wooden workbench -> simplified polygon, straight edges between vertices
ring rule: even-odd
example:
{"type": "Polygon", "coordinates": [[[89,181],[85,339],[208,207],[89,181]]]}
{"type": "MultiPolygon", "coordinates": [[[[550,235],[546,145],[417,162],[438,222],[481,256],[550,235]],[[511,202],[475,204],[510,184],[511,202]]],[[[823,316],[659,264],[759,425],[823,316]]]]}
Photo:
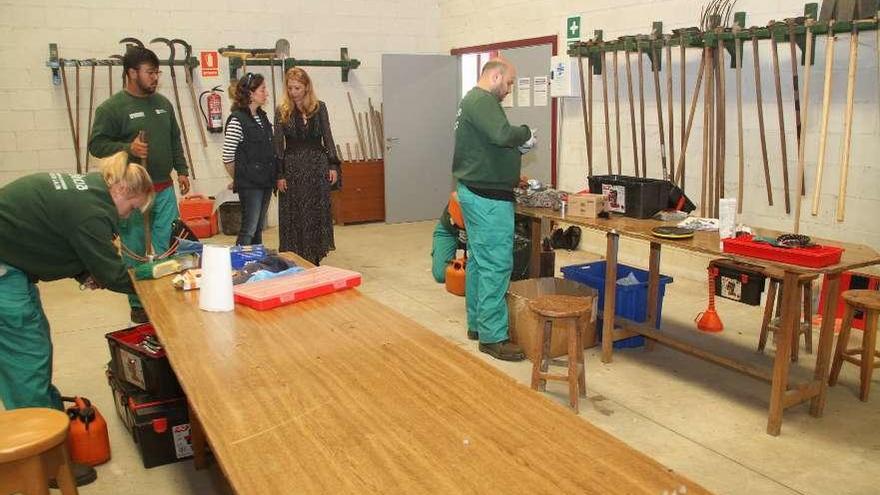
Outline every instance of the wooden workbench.
{"type": "Polygon", "coordinates": [[[136,282],[136,287],[191,405],[223,472],[237,493],[499,493],[658,494],[679,489],[678,493],[699,494],[706,490],[633,449],[409,319],[353,289],[261,313],[239,305],[230,313],[210,313],[198,310],[198,292],[177,292],[167,279],[136,282]]]}
{"type": "MultiPolygon", "coordinates": [[[[771,389],[767,432],[772,435],[780,435],[784,409],[811,400],[810,413],[817,418],[822,415],[826,399],[827,379],[832,348],[834,318],[824,318],[821,326],[813,379],[806,383],[792,384],[788,383],[792,341],[800,316],[798,278],[805,274],[825,275],[824,282],[828,290],[822,315],[834,314],[839,291],[839,275],[845,271],[880,264],[880,254],[870,247],[815,238],[816,243],[839,246],[845,249],[840,263],[822,268],[811,268],[722,253],[718,232],[697,232],[692,239],[674,240],[657,238],[650,233],[654,227],[670,224],[650,219],[635,219],[614,215],[609,219],[588,219],[562,216],[552,209],[517,206],[516,213],[534,219],[531,228],[532,246],[540,246],[542,232],[549,232],[549,223],[556,221],[606,233],[606,270],[604,287],[602,361],[609,364],[612,360],[613,341],[635,335],[643,335],[649,338],[649,346],[656,342],[697,357],[770,383],[771,389]],[[656,321],[661,249],[663,245],[716,257],[730,258],[762,267],[765,273],[783,281],[782,320],[777,334],[778,342],[772,370],[763,369],[703,350],[659,332],[652,324],[656,321]],[[615,301],[618,245],[620,236],[650,243],[648,256],[649,282],[647,300],[647,324],[640,324],[615,316],[615,301]]],[[[539,265],[539,253],[533,249],[531,258],[532,276],[539,265]]],[[[780,232],[758,229],[757,234],[776,237],[780,232]]]]}

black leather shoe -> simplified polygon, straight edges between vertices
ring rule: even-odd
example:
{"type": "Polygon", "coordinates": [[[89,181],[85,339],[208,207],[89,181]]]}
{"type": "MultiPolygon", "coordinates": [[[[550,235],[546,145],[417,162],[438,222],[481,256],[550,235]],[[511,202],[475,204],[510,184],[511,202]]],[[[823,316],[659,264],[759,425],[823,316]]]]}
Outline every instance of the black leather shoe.
{"type": "Polygon", "coordinates": [[[521,361],[526,359],[521,347],[506,340],[501,342],[489,344],[485,343],[479,343],[479,349],[480,351],[500,360],[509,361],[521,361]]]}
{"type": "Polygon", "coordinates": [[[131,310],[130,317],[131,321],[137,324],[141,324],[149,322],[149,318],[144,308],[138,307],[132,307],[131,310]]]}
{"type": "Polygon", "coordinates": [[[471,340],[475,341],[479,340],[479,334],[477,331],[471,330],[469,329],[467,332],[467,336],[469,340],[471,340]]]}
{"type": "MultiPolygon", "coordinates": [[[[93,467],[79,463],[71,462],[71,469],[74,477],[75,483],[77,487],[87,485],[93,482],[97,479],[97,475],[96,471],[93,467]]],[[[57,480],[51,479],[49,482],[49,487],[53,489],[58,489],[57,480]]]]}

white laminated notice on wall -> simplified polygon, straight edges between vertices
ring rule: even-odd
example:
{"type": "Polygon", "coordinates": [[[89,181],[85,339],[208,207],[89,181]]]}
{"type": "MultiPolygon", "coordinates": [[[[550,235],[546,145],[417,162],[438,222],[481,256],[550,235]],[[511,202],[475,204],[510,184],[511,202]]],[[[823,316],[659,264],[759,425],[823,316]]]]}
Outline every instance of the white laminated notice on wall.
{"type": "Polygon", "coordinates": [[[522,77],[517,79],[517,107],[527,107],[531,106],[531,91],[532,79],[529,77],[522,77]]]}
{"type": "Polygon", "coordinates": [[[547,76],[537,76],[533,78],[534,95],[533,106],[547,106],[548,102],[548,92],[549,84],[547,76]]]}
{"type": "Polygon", "coordinates": [[[503,100],[501,102],[501,106],[507,108],[511,108],[514,106],[514,102],[513,91],[511,91],[511,92],[507,94],[503,100]]]}

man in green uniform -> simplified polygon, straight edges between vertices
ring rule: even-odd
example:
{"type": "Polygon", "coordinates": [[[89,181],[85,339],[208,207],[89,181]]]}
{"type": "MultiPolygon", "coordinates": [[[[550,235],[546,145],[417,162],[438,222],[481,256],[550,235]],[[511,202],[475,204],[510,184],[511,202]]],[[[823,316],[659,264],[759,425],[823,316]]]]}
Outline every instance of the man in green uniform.
{"type": "MultiPolygon", "coordinates": [[[[152,51],[137,46],[128,49],[123,59],[123,67],[126,78],[125,88],[108,99],[96,109],[93,128],[89,143],[89,152],[100,159],[120,151],[127,151],[132,161],[144,163],[153,181],[156,193],[154,203],[148,213],[153,252],[159,255],[167,250],[170,243],[172,224],[179,214],[171,176],[172,169],[176,171],[181,194],[186,195],[190,188],[187,163],[184,158],[179,129],[172,106],[168,99],[156,92],[160,73],[158,59],[152,51]],[[145,131],[146,139],[138,137],[139,131],[145,131]]],[[[146,239],[143,214],[136,212],[120,224],[122,241],[132,252],[143,255],[146,251],[146,239]]],[[[132,320],[137,323],[147,322],[147,316],[138,298],[133,293],[129,298],[132,320]]],[[[136,263],[133,259],[125,258],[131,267],[136,263]]]]}
{"type": "Polygon", "coordinates": [[[514,188],[520,180],[521,156],[536,144],[534,133],[526,126],[511,126],[500,103],[509,92],[516,77],[515,67],[501,59],[493,59],[486,63],[476,86],[465,95],[460,104],[455,125],[455,148],[453,162],[453,175],[457,181],[457,194],[464,216],[468,237],[469,256],[466,277],[466,300],[469,337],[479,337],[479,350],[501,360],[519,361],[525,358],[522,349],[509,341],[508,312],[505,297],[511,274],[514,230],[514,188]]]}
{"type": "MultiPolygon", "coordinates": [[[[36,282],[75,277],[85,289],[102,287],[125,294],[134,292],[127,270],[113,242],[120,219],[147,205],[153,196],[152,183],[145,169],[133,163],[128,170],[127,156],[121,154],[113,166],[106,166],[103,172],[84,175],[56,173],[41,173],[23,177],[0,188],[0,397],[5,408],[43,407],[63,409],[60,393],[52,383],[52,347],[49,325],[43,310],[36,282]]],[[[75,464],[74,470],[78,483],[85,484],[95,479],[94,469],[75,464]]]]}

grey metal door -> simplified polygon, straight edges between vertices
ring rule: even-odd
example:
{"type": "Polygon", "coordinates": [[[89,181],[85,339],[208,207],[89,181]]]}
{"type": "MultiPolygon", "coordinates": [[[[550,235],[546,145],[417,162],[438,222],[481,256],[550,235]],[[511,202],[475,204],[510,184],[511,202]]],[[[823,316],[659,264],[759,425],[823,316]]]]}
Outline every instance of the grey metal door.
{"type": "Polygon", "coordinates": [[[451,168],[454,145],[453,127],[458,103],[459,57],[442,55],[407,55],[385,54],[382,58],[382,77],[384,112],[384,133],[386,140],[385,167],[385,196],[386,222],[391,223],[426,220],[438,218],[453,186],[451,168]]]}
{"type": "MultiPolygon", "coordinates": [[[[516,105],[512,107],[504,108],[511,124],[515,125],[524,124],[537,131],[538,143],[532,151],[522,157],[522,175],[537,179],[546,184],[550,184],[552,159],[551,112],[553,102],[549,98],[545,106],[535,106],[534,85],[529,89],[532,94],[526,99],[530,101],[530,106],[523,107],[516,105]]],[[[518,77],[525,77],[548,76],[553,45],[547,44],[501,50],[500,54],[516,66],[518,77]]],[[[515,81],[512,96],[515,103],[518,99],[519,89],[515,81]]]]}

